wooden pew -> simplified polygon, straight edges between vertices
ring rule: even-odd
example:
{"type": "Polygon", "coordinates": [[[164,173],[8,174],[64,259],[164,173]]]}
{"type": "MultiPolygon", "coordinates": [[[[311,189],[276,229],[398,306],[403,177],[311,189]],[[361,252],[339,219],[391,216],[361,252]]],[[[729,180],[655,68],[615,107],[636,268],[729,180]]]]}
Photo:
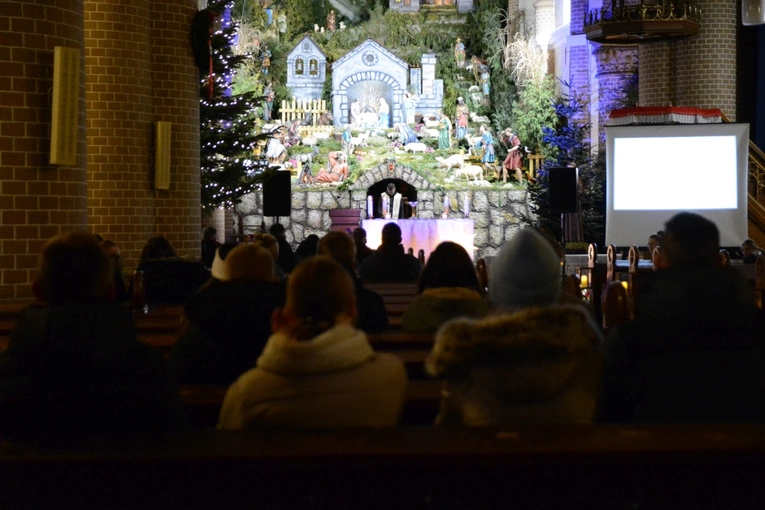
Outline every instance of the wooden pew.
{"type": "Polygon", "coordinates": [[[63,506],[85,508],[248,508],[254,506],[266,508],[544,508],[760,508],[765,495],[765,426],[760,424],[691,424],[683,425],[613,425],[579,426],[554,425],[481,429],[410,427],[290,433],[190,431],[163,438],[70,438],[31,442],[6,442],[3,446],[0,476],[5,485],[0,500],[6,508],[50,508],[63,506]]]}
{"type": "Polygon", "coordinates": [[[374,282],[364,284],[366,288],[377,293],[382,297],[388,316],[389,323],[392,328],[400,328],[404,312],[414,298],[417,292],[417,284],[414,282],[374,282]]]}

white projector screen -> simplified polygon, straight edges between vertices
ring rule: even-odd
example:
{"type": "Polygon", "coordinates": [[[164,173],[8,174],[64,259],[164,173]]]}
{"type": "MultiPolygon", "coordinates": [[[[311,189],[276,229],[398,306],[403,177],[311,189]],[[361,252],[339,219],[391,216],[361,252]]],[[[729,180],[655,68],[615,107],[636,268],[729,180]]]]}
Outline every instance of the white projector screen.
{"type": "Polygon", "coordinates": [[[714,222],[719,229],[721,246],[737,246],[748,237],[747,210],[747,176],[749,124],[722,124],[607,127],[606,243],[618,246],[645,245],[648,235],[664,228],[664,223],[677,212],[686,211],[698,213],[714,222]]]}

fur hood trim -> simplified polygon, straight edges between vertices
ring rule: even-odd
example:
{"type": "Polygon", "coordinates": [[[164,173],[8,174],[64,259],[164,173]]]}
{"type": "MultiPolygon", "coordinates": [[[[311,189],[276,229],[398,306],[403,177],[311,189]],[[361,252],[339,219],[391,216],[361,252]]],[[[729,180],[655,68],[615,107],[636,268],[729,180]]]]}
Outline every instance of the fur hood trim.
{"type": "Polygon", "coordinates": [[[495,392],[514,400],[525,400],[553,395],[565,386],[584,358],[592,354],[602,337],[585,310],[577,306],[530,307],[511,314],[493,315],[479,320],[459,319],[448,322],[437,332],[434,348],[425,363],[427,371],[434,376],[457,377],[468,373],[481,384],[493,387],[495,392]]]}
{"type": "Polygon", "coordinates": [[[368,341],[365,333],[349,324],[339,324],[308,341],[298,341],[284,334],[276,333],[271,336],[257,362],[257,368],[286,375],[312,375],[348,369],[365,363],[374,357],[374,352],[368,341]]]}

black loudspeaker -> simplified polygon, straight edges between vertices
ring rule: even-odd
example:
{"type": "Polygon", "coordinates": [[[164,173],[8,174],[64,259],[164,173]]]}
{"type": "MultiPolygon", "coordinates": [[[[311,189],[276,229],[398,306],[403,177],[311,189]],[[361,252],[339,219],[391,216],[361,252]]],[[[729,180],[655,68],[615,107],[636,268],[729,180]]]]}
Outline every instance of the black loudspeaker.
{"type": "Polygon", "coordinates": [[[562,167],[558,168],[549,168],[548,188],[549,192],[549,206],[552,211],[562,213],[572,213],[577,211],[577,168],[562,167]]]}
{"type": "Polygon", "coordinates": [[[263,182],[263,215],[271,217],[289,217],[291,214],[291,173],[288,171],[276,171],[271,179],[263,182]]]}

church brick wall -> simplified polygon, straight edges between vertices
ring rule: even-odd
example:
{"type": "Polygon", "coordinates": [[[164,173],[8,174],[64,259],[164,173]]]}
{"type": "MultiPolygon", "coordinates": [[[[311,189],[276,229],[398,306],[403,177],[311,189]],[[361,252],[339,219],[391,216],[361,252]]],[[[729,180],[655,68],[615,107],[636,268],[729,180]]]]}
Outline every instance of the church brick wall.
{"type": "Polygon", "coordinates": [[[703,108],[719,108],[734,122],[736,114],[736,45],[738,2],[734,0],[700,0],[699,5],[702,10],[702,22],[698,36],[677,42],[677,83],[676,92],[678,105],[685,105],[703,108]]]}
{"type": "Polygon", "coordinates": [[[200,257],[201,244],[199,102],[199,74],[195,65],[189,39],[189,30],[197,10],[196,0],[164,0],[160,2],[152,2],[152,57],[151,62],[153,121],[170,121],[172,125],[170,190],[156,190],[153,211],[155,231],[166,236],[179,253],[200,257]]]}
{"type": "Polygon", "coordinates": [[[152,124],[151,38],[151,4],[150,0],[123,1],[105,0],[101,1],[87,0],[85,6],[86,85],[88,162],[88,210],[91,230],[117,243],[121,247],[126,269],[135,266],[143,245],[154,232],[150,167],[152,124]]]}
{"type": "Polygon", "coordinates": [[[738,6],[736,0],[703,0],[699,2],[702,11],[702,22],[698,35],[681,41],[640,45],[640,105],[645,106],[665,106],[669,104],[705,108],[720,108],[731,120],[735,120],[737,108],[736,83],[736,43],[738,6]]]}
{"type": "Polygon", "coordinates": [[[164,235],[181,255],[199,256],[201,233],[199,154],[198,72],[194,64],[189,41],[189,29],[197,8],[194,0],[170,0],[162,2],[139,1],[87,0],[85,4],[86,67],[88,78],[86,97],[88,112],[88,204],[90,229],[120,244],[127,269],[135,268],[143,245],[153,235],[164,235]],[[153,190],[154,126],[157,121],[172,122],[170,190],[153,190]]]}
{"type": "Polygon", "coordinates": [[[87,227],[85,139],[85,108],[84,65],[80,65],[79,127],[76,166],[49,166],[51,108],[49,92],[52,86],[54,46],[83,48],[83,0],[60,0],[54,3],[40,0],[13,1],[3,0],[0,4],[0,92],[0,207],[0,299],[18,299],[31,297],[31,283],[35,277],[38,257],[44,241],[59,233],[87,227]]]}

